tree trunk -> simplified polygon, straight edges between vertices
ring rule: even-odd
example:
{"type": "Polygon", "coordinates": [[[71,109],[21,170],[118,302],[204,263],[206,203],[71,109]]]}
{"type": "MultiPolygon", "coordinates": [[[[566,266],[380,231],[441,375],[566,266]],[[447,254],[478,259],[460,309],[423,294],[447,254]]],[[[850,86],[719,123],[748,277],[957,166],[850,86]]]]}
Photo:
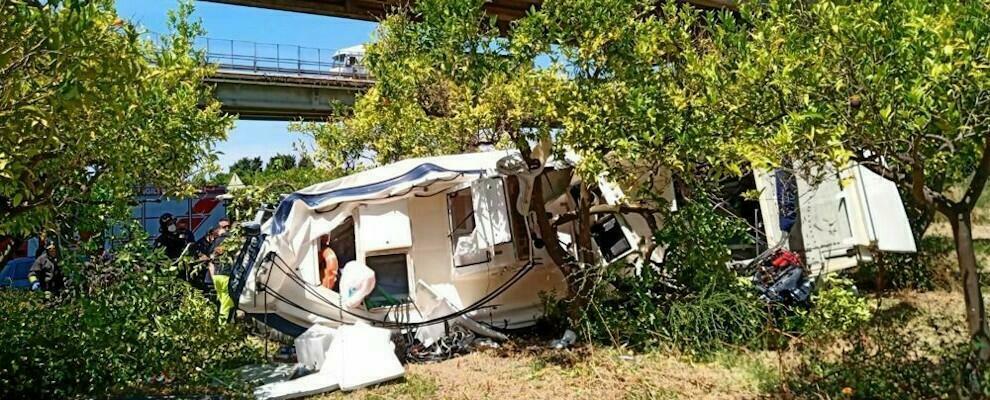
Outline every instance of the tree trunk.
{"type": "Polygon", "coordinates": [[[592,247],[591,230],[591,216],[590,211],[591,205],[591,194],[588,189],[588,185],[582,181],[580,184],[580,197],[577,205],[578,225],[576,240],[578,257],[579,263],[586,265],[593,264],[595,260],[592,247]]]}
{"type": "Polygon", "coordinates": [[[561,247],[556,230],[552,225],[547,215],[545,205],[543,201],[543,187],[541,179],[537,178],[534,182],[531,198],[530,209],[534,213],[540,237],[543,241],[548,254],[554,263],[561,269],[565,276],[569,275],[571,271],[571,266],[566,253],[561,247]]]}
{"type": "Polygon", "coordinates": [[[947,216],[951,222],[964,293],[968,330],[974,343],[978,346],[978,358],[981,363],[990,360],[990,331],[988,327],[980,283],[980,279],[973,241],[971,215],[971,211],[955,212],[956,213],[947,216]]]}

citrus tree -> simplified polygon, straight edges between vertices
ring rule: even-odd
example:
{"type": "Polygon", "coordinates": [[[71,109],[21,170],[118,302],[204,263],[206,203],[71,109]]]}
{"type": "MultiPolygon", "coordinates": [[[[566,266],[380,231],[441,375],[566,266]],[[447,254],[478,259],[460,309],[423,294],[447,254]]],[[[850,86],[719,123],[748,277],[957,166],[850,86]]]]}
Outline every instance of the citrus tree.
{"type": "MultiPolygon", "coordinates": [[[[603,174],[628,183],[654,182],[641,176],[697,171],[695,167],[704,164],[706,180],[738,169],[740,157],[723,152],[730,138],[720,127],[727,119],[711,111],[719,96],[705,85],[725,57],[718,42],[736,43],[745,37],[731,15],[706,12],[671,2],[662,6],[644,0],[605,0],[547,1],[503,31],[483,10],[483,0],[418,1],[413,8],[390,16],[379,25],[376,41],[368,47],[365,61],[377,84],[357,100],[353,109],[323,124],[301,123],[293,128],[313,135],[322,155],[334,165],[348,166],[365,156],[383,164],[411,156],[458,153],[491,147],[516,149],[528,161],[535,161],[539,154],[574,152],[581,158],[576,170],[590,183],[603,174]]],[[[592,262],[590,224],[593,213],[656,212],[657,205],[631,203],[613,207],[591,207],[588,184],[582,184],[583,200],[576,211],[550,222],[540,200],[531,203],[549,254],[567,277],[592,262]],[[570,255],[560,247],[553,224],[576,220],[578,253],[570,255]]],[[[542,182],[537,179],[532,198],[542,199],[542,182]]],[[[647,187],[652,195],[664,188],[647,187]]],[[[580,291],[572,285],[572,296],[580,291]]]]}
{"type": "Polygon", "coordinates": [[[735,131],[740,140],[749,144],[751,158],[769,165],[784,159],[799,160],[806,165],[842,165],[854,160],[898,184],[916,205],[942,213],[951,223],[964,291],[969,331],[980,345],[982,360],[990,359],[990,343],[977,262],[973,245],[972,212],[990,175],[990,4],[986,1],[913,0],[897,2],[832,0],[813,2],[770,1],[751,4],[743,10],[753,27],[744,62],[738,64],[723,87],[728,109],[737,111],[735,131]],[[769,124],[752,124],[752,114],[771,116],[769,124]]]}
{"type": "Polygon", "coordinates": [[[153,185],[177,192],[187,189],[185,183],[197,167],[214,161],[213,144],[225,138],[232,118],[222,114],[209,89],[200,82],[211,71],[193,45],[193,38],[203,32],[198,24],[187,21],[193,9],[188,2],[169,15],[170,32],[157,43],[144,39],[137,28],[117,17],[112,0],[77,1],[73,0],[27,1],[0,1],[0,190],[0,234],[23,234],[59,224],[81,230],[81,225],[105,226],[112,218],[126,216],[128,204],[137,186],[153,185]]]}

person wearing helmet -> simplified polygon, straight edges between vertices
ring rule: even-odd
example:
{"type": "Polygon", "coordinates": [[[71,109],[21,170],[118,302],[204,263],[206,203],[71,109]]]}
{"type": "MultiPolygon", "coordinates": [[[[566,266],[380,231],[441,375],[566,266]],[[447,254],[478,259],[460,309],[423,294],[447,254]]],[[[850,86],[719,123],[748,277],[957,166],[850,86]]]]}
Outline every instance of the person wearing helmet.
{"type": "Polygon", "coordinates": [[[154,247],[164,249],[165,254],[172,260],[176,260],[181,256],[187,245],[190,241],[181,234],[179,230],[176,218],[171,213],[163,213],[159,219],[159,235],[155,240],[154,247]]]}
{"type": "Polygon", "coordinates": [[[64,285],[63,277],[60,269],[58,265],[58,256],[56,247],[54,243],[48,243],[45,248],[45,252],[38,256],[30,269],[28,279],[31,284],[31,291],[41,291],[50,292],[57,294],[61,291],[64,285]]]}

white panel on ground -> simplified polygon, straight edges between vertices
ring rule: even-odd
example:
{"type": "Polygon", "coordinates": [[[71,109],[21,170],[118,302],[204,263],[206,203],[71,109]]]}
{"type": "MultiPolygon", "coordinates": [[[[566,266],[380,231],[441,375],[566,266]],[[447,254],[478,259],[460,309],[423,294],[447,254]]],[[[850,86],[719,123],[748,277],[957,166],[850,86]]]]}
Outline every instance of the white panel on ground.
{"type": "Polygon", "coordinates": [[[269,384],[258,387],[254,391],[255,398],[259,400],[280,400],[298,398],[337,390],[339,386],[334,376],[320,372],[301,377],[293,380],[269,384]]]}
{"type": "Polygon", "coordinates": [[[489,179],[479,179],[471,183],[472,191],[472,200],[477,222],[475,232],[478,237],[478,243],[483,247],[511,242],[511,226],[505,196],[504,184],[502,178],[491,178],[489,179]]]}
{"type": "Polygon", "coordinates": [[[410,221],[408,214],[408,205],[406,200],[399,200],[393,202],[378,204],[362,205],[358,210],[360,221],[359,233],[360,247],[364,253],[374,251],[410,247],[412,243],[410,221]]]}
{"type": "Polygon", "coordinates": [[[917,250],[912,231],[902,200],[895,184],[879,175],[862,166],[857,166],[859,174],[859,180],[858,185],[861,189],[866,203],[868,220],[872,226],[876,241],[877,248],[882,251],[899,252],[916,252],[917,250]]]}
{"type": "Polygon", "coordinates": [[[403,377],[404,369],[395,354],[394,345],[391,339],[391,331],[359,323],[354,325],[346,325],[339,328],[332,344],[326,355],[326,360],[319,373],[337,377],[342,391],[350,391],[403,377]]]}
{"type": "Polygon", "coordinates": [[[336,329],[317,324],[312,326],[294,340],[294,345],[296,350],[298,362],[313,370],[317,370],[324,363],[325,355],[332,341],[336,329]]]}

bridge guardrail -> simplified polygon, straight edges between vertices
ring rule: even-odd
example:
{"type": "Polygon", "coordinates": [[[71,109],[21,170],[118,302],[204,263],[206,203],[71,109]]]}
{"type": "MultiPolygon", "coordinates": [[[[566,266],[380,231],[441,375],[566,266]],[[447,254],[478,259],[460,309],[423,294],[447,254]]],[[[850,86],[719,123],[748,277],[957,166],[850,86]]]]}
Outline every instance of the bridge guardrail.
{"type": "MultiPolygon", "coordinates": [[[[362,55],[342,53],[338,50],[273,43],[265,43],[237,40],[200,37],[195,40],[196,47],[204,52],[207,61],[218,66],[222,70],[231,70],[261,74],[267,73],[365,78],[369,78],[368,72],[362,63],[362,55]]],[[[159,43],[161,35],[156,33],[148,33],[152,41],[159,43]]]]}

